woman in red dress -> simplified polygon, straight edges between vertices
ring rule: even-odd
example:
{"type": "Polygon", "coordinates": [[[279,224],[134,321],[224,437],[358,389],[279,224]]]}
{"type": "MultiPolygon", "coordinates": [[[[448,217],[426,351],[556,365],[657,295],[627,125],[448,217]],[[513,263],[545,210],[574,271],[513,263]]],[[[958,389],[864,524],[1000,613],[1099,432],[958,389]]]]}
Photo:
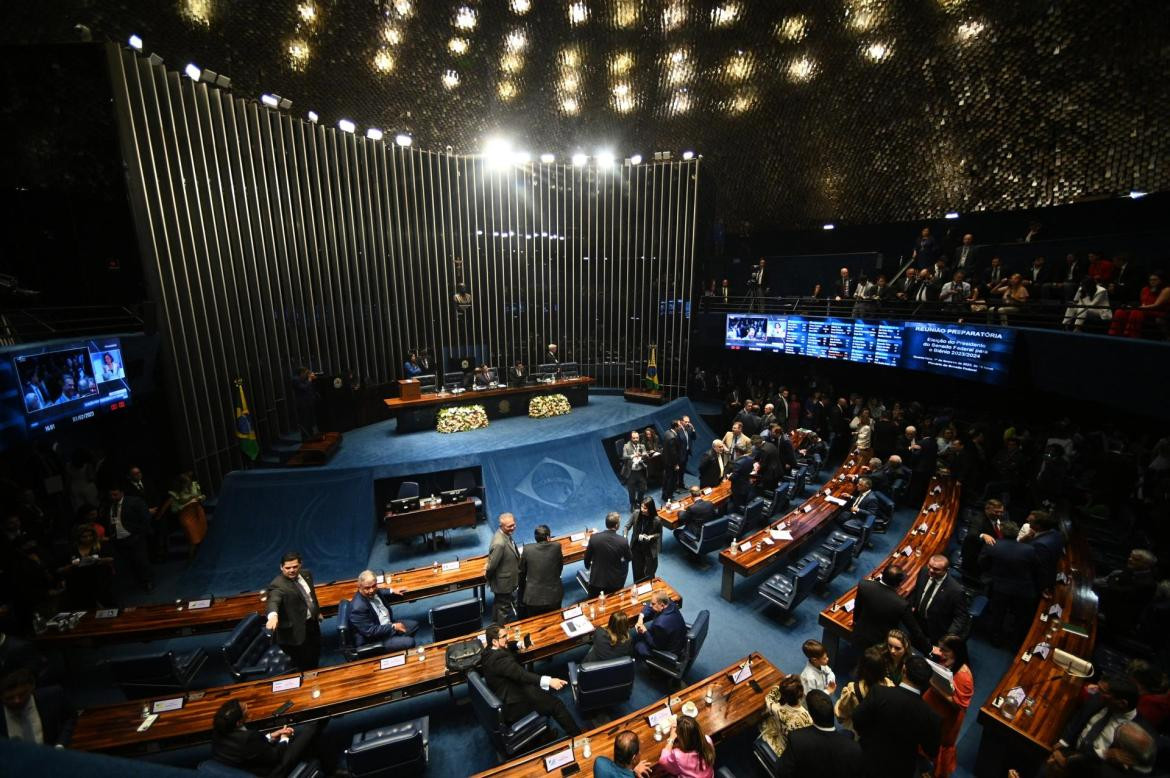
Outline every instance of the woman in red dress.
{"type": "Polygon", "coordinates": [[[1165,318],[1170,308],[1170,286],[1166,285],[1164,271],[1152,271],[1149,277],[1147,286],[1140,290],[1140,306],[1133,308],[1120,308],[1114,312],[1109,334],[1136,338],[1142,336],[1145,325],[1165,318]]]}
{"type": "Polygon", "coordinates": [[[953,687],[949,690],[941,689],[937,678],[923,698],[942,719],[939,753],[935,757],[935,778],[947,778],[956,768],[956,744],[963,720],[974,693],[974,680],[969,666],[967,646],[960,636],[951,634],[943,637],[936,648],[934,660],[948,668],[953,673],[953,687]]]}

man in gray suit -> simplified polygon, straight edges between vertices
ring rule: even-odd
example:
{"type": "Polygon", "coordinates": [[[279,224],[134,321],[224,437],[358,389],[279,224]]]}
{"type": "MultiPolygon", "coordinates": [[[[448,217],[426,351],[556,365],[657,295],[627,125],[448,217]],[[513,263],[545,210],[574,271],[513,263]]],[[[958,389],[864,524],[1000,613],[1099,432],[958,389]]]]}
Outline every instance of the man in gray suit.
{"type": "Polygon", "coordinates": [[[515,517],[510,513],[501,513],[498,520],[498,529],[490,542],[486,572],[486,578],[494,595],[493,610],[493,623],[503,625],[506,619],[515,613],[515,591],[519,582],[520,553],[512,537],[516,527],[515,517]]]}
{"type": "Polygon", "coordinates": [[[630,435],[629,441],[624,444],[622,455],[622,474],[626,481],[631,509],[636,510],[646,492],[647,486],[647,467],[648,455],[644,444],[640,440],[638,431],[632,431],[630,435]]]}
{"type": "Polygon", "coordinates": [[[320,622],[323,618],[315,591],[312,574],[302,567],[300,553],[293,551],[285,553],[282,559],[279,575],[270,582],[266,596],[268,613],[266,627],[270,631],[274,631],[277,642],[299,670],[303,671],[315,669],[319,666],[321,641],[320,622]]]}
{"type": "Polygon", "coordinates": [[[524,545],[520,558],[519,577],[521,597],[527,617],[557,610],[561,605],[564,593],[562,580],[563,564],[563,553],[560,543],[550,543],[551,529],[543,524],[536,527],[534,533],[535,542],[524,545]]]}

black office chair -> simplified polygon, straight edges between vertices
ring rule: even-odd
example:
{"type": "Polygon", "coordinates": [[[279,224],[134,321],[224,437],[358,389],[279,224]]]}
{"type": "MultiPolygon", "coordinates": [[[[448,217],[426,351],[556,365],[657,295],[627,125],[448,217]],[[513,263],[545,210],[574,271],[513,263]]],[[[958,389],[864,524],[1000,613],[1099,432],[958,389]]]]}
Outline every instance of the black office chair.
{"type": "Polygon", "coordinates": [[[187,689],[207,659],[206,652],[202,648],[182,654],[168,651],[109,660],[108,665],[124,694],[131,699],[154,696],[187,689]]]}
{"type": "Polygon", "coordinates": [[[728,525],[728,532],[737,539],[752,532],[762,525],[766,502],[763,497],[756,497],[746,506],[742,512],[727,513],[728,525]]]}
{"type": "Polygon", "coordinates": [[[790,615],[795,609],[813,590],[818,582],[819,563],[814,560],[809,560],[797,566],[790,567],[785,571],[772,576],[760,586],[758,593],[765,599],[777,606],[786,615],[790,615]]]}
{"type": "Polygon", "coordinates": [[[685,675],[693,664],[707,636],[709,627],[709,610],[703,610],[698,613],[693,623],[687,625],[687,632],[683,647],[679,653],[675,653],[652,649],[646,660],[647,665],[674,679],[681,685],[685,675]]]}
{"type": "Polygon", "coordinates": [[[229,670],[237,681],[246,681],[286,673],[292,668],[291,660],[278,645],[274,645],[270,635],[265,631],[263,621],[258,613],[251,613],[238,623],[226,641],[221,645],[221,653],[229,670]]]}
{"type": "Polygon", "coordinates": [[[701,557],[708,553],[726,546],[731,536],[729,528],[729,516],[723,516],[707,522],[702,525],[697,535],[687,527],[681,527],[674,530],[675,539],[697,557],[701,557]]]}
{"type": "Polygon", "coordinates": [[[388,778],[393,775],[419,775],[426,771],[429,759],[429,716],[418,719],[354,734],[351,744],[344,752],[345,763],[349,774],[358,778],[388,778]]]}
{"type": "Polygon", "coordinates": [[[397,495],[397,499],[400,499],[414,497],[419,497],[420,493],[419,483],[411,481],[405,481],[400,484],[397,495]]]}
{"type": "Polygon", "coordinates": [[[356,633],[349,621],[349,616],[352,609],[352,600],[343,598],[339,602],[336,618],[336,625],[338,633],[340,647],[347,662],[378,655],[384,653],[386,649],[381,642],[373,642],[358,646],[356,633]]]}
{"type": "Polygon", "coordinates": [[[818,585],[823,587],[833,580],[836,576],[850,567],[854,557],[853,552],[857,538],[849,537],[835,539],[831,536],[820,548],[807,555],[794,565],[789,566],[789,571],[800,568],[811,561],[815,562],[819,565],[818,578],[818,585]]]}
{"type": "Polygon", "coordinates": [[[482,609],[480,601],[477,597],[472,596],[464,600],[430,609],[428,617],[433,629],[433,641],[436,642],[478,631],[482,626],[482,609]]]}
{"type": "Polygon", "coordinates": [[[759,762],[766,775],[774,777],[778,775],[779,757],[762,736],[758,736],[753,743],[753,753],[759,762]]]}
{"type": "Polygon", "coordinates": [[[579,710],[585,711],[611,707],[628,700],[632,693],[635,676],[635,660],[631,657],[621,657],[579,664],[572,662],[568,662],[568,675],[572,694],[579,710]]]}
{"type": "Polygon", "coordinates": [[[477,517],[482,517],[484,514],[484,487],[477,484],[473,472],[469,470],[460,470],[455,473],[453,479],[453,489],[466,489],[476,508],[477,517]]]}
{"type": "Polygon", "coordinates": [[[477,671],[469,671],[467,675],[469,694],[474,712],[481,725],[487,730],[498,759],[509,759],[543,744],[549,730],[547,717],[533,711],[511,724],[504,723],[502,703],[491,690],[477,671]]]}

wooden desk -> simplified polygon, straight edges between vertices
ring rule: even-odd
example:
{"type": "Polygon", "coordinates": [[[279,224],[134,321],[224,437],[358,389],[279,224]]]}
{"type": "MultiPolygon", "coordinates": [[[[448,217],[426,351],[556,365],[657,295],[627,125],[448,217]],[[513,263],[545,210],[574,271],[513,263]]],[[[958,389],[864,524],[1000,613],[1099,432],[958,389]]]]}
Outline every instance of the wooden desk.
{"type": "Polygon", "coordinates": [[[757,652],[747,657],[710,676],[642,709],[585,732],[575,738],[567,738],[479,774],[475,778],[502,776],[541,778],[560,774],[559,769],[550,774],[545,770],[544,759],[571,746],[582,777],[592,775],[594,760],[601,755],[612,759],[614,742],[618,733],[627,729],[639,734],[640,758],[655,762],[664,744],[654,740],[654,728],[649,725],[647,716],[662,709],[677,698],[678,702],[670,707],[679,716],[682,703],[693,701],[700,711],[696,717],[703,731],[716,743],[760,720],[766,710],[765,699],[768,691],[786,676],[757,652]],[[746,660],[751,660],[752,677],[759,684],[761,692],[754,691],[746,680],[734,685],[729,677],[746,660]],[[704,701],[708,686],[713,687],[714,703],[709,705],[704,701]],[[586,759],[583,754],[584,738],[590,740],[591,756],[586,759]]]}
{"type": "MultiPolygon", "coordinates": [[[[674,509],[668,509],[665,505],[658,510],[658,516],[665,527],[673,530],[679,526],[682,513],[694,502],[694,498],[689,495],[674,501],[679,506],[674,509]]],[[[731,484],[729,480],[723,480],[716,486],[711,488],[711,492],[703,496],[703,499],[714,504],[718,513],[727,504],[731,496],[731,484]]]]}
{"type": "MultiPolygon", "coordinates": [[[[891,556],[881,562],[868,576],[870,580],[876,580],[887,565],[895,561],[900,562],[906,571],[906,577],[898,593],[909,599],[920,570],[926,566],[931,556],[944,552],[956,527],[959,510],[960,485],[949,478],[936,478],[931,481],[924,504],[907,533],[893,548],[891,556]],[[909,557],[902,552],[907,548],[912,549],[909,557]],[[939,506],[936,510],[929,510],[935,503],[939,506]]],[[[835,658],[842,638],[848,640],[852,637],[853,617],[852,609],[846,610],[846,604],[854,602],[858,591],[856,585],[819,613],[819,621],[823,628],[822,642],[835,658]]]]}
{"type": "MultiPolygon", "coordinates": [[[[181,696],[176,694],[87,709],[79,715],[70,745],[73,749],[134,754],[210,741],[213,715],[222,703],[232,698],[248,703],[250,719],[260,726],[277,725],[272,720],[278,707],[288,700],[294,705],[283,717],[302,722],[357,711],[463,683],[465,676],[447,671],[444,661],[447,645],[473,638],[478,632],[422,646],[421,662],[416,648],[406,653],[406,664],[383,670],[380,665],[385,656],[325,668],[304,674],[299,688],[274,694],[273,681],[301,677],[298,673],[188,693],[182,709],[161,714],[152,727],[144,733],[137,732],[144,704],[181,696]]],[[[522,635],[531,635],[533,645],[518,655],[525,663],[553,656],[582,644],[582,638],[570,638],[562,628],[563,614],[559,611],[509,623],[509,631],[519,628],[522,635]]],[[[652,588],[630,600],[634,586],[609,594],[604,603],[599,599],[582,602],[582,613],[588,618],[590,604],[596,608],[593,626],[604,625],[615,610],[621,609],[633,619],[656,591],[665,591],[680,604],[683,598],[661,578],[651,580],[652,588]]]]}
{"type": "Polygon", "coordinates": [[[975,774],[1002,774],[1006,763],[1023,771],[1045,760],[1078,704],[1084,679],[1073,678],[1054,665],[1051,652],[1046,659],[1035,654],[1026,664],[1020,658],[1041,642],[1091,661],[1097,632],[1097,596],[1092,589],[1094,570],[1087,542],[1082,534],[1074,532],[1059,568],[1068,581],[1054,585],[1052,595],[1041,599],[1024,642],[1016,651],[1008,670],[977,713],[983,729],[975,774]],[[1023,705],[1011,720],[992,704],[1017,686],[1036,701],[1034,711],[1030,716],[1023,705]],[[1053,618],[1041,621],[1053,605],[1061,606],[1060,626],[1056,628],[1053,618]],[[1065,625],[1069,625],[1085,635],[1065,631],[1065,625]]]}
{"type": "MultiPolygon", "coordinates": [[[[75,629],[63,632],[48,631],[36,637],[38,641],[59,644],[75,641],[108,642],[144,641],[163,637],[227,631],[250,613],[266,614],[265,590],[217,598],[205,609],[187,610],[187,601],[155,604],[123,608],[116,618],[96,619],[93,611],[87,612],[75,629]]],[[[482,601],[484,597],[486,554],[462,559],[458,570],[437,573],[431,565],[390,572],[390,585],[405,592],[397,602],[409,602],[461,590],[476,589],[482,601]]],[[[335,612],[341,599],[351,599],[356,593],[356,578],[319,584],[314,588],[323,612],[329,615],[335,612]]],[[[565,565],[583,560],[587,539],[583,535],[577,541],[567,535],[550,539],[561,544],[565,565]]],[[[272,577],[276,575],[274,561],[272,577]]]]}
{"type": "Polygon", "coordinates": [[[787,559],[794,550],[818,535],[832,520],[841,507],[825,499],[825,491],[829,489],[834,497],[847,499],[853,497],[857,478],[869,461],[870,451],[853,451],[821,489],[797,507],[767,526],[735,543],[736,553],[731,553],[731,548],[720,551],[719,560],[723,567],[721,594],[728,602],[732,602],[736,574],[746,577],[758,573],[777,561],[787,559]],[[792,540],[775,540],[770,537],[770,530],[781,525],[791,533],[792,540]],[[740,550],[745,543],[751,544],[748,550],[740,550]]]}
{"type": "Polygon", "coordinates": [[[588,387],[594,381],[590,376],[562,379],[554,382],[519,386],[508,386],[479,390],[470,390],[456,394],[444,391],[423,394],[416,399],[398,398],[385,398],[383,403],[397,418],[396,433],[405,433],[435,429],[437,412],[443,406],[483,405],[489,418],[496,418],[527,414],[530,400],[538,396],[557,393],[564,394],[573,407],[588,405],[588,387]]]}
{"type": "Polygon", "coordinates": [[[460,527],[474,527],[476,523],[476,512],[473,500],[467,498],[457,503],[420,505],[420,509],[399,513],[385,512],[383,518],[388,544],[395,539],[412,538],[460,527]]]}

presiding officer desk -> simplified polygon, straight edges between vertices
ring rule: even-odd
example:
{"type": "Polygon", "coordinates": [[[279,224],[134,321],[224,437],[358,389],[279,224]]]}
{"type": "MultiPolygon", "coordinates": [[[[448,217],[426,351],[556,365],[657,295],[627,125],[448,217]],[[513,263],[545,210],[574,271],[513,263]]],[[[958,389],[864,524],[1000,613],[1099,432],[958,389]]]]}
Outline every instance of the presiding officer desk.
{"type": "Polygon", "coordinates": [[[1097,631],[1097,596],[1092,587],[1094,571],[1087,540],[1075,530],[1070,537],[1051,595],[1040,598],[1032,623],[1023,643],[1017,650],[1007,671],[979,709],[978,719],[984,728],[974,771],[978,775],[1002,775],[1010,766],[1028,775],[1048,756],[1079,702],[1084,679],[1073,676],[1053,663],[1054,650],[1059,649],[1091,662],[1097,631]],[[1046,657],[1033,649],[1045,642],[1051,649],[1046,657]],[[1023,693],[1023,701],[1016,706],[1007,702],[1014,689],[1017,700],[1023,693]]]}
{"type": "MultiPolygon", "coordinates": [[[[916,583],[918,574],[927,564],[931,556],[945,551],[955,530],[960,511],[959,499],[961,486],[951,478],[935,476],[930,483],[922,509],[902,540],[894,546],[890,557],[879,564],[870,574],[870,580],[876,580],[888,564],[899,562],[906,570],[906,577],[899,589],[899,595],[908,599],[916,583]]],[[[854,586],[820,613],[819,621],[823,628],[822,642],[833,658],[837,656],[840,639],[851,639],[853,623],[853,608],[858,588],[854,586]]]]}
{"type": "Polygon", "coordinates": [[[732,601],[736,574],[746,577],[759,573],[778,560],[788,559],[793,551],[821,533],[843,507],[825,497],[831,496],[838,500],[847,500],[854,496],[859,476],[867,472],[870,450],[852,452],[820,490],[798,506],[767,526],[737,541],[732,548],[720,551],[719,560],[723,567],[721,594],[728,603],[732,601]],[[770,534],[773,528],[791,534],[791,539],[777,539],[770,534]]]}
{"type": "Polygon", "coordinates": [[[593,775],[594,760],[601,755],[612,759],[616,735],[626,729],[639,735],[640,749],[639,758],[655,762],[664,742],[654,740],[655,728],[649,722],[649,716],[668,708],[678,717],[683,703],[693,702],[699,710],[696,719],[704,733],[716,743],[757,722],[765,712],[765,698],[769,689],[779,683],[786,675],[758,653],[752,654],[716,673],[646,707],[581,734],[575,738],[567,738],[478,774],[476,778],[503,776],[540,778],[552,774],[560,774],[559,769],[550,772],[546,767],[546,758],[571,751],[573,760],[580,769],[579,776],[593,775]],[[737,683],[733,682],[733,674],[739,672],[745,662],[750,662],[750,677],[744,677],[737,683]],[[585,757],[584,746],[588,739],[591,755],[585,757]],[[760,690],[756,691],[750,684],[749,678],[757,683],[760,690]],[[712,696],[711,705],[705,701],[709,690],[712,696]]]}
{"type": "Polygon", "coordinates": [[[536,396],[562,393],[573,407],[588,405],[588,388],[594,379],[585,375],[580,377],[564,378],[552,382],[469,390],[457,393],[442,391],[423,394],[416,398],[385,398],[383,403],[397,418],[396,433],[405,433],[436,429],[438,409],[446,406],[483,405],[488,417],[493,418],[521,415],[527,415],[529,402],[536,396]]]}
{"type": "MultiPolygon", "coordinates": [[[[213,716],[223,702],[234,699],[247,703],[251,720],[261,727],[287,721],[302,722],[371,708],[398,700],[464,683],[465,675],[448,671],[445,662],[447,645],[475,638],[482,630],[459,637],[426,645],[404,652],[260,680],[86,709],[79,714],[70,744],[73,749],[128,754],[156,751],[210,741],[213,716]],[[165,701],[181,701],[183,707],[162,713],[150,729],[139,733],[144,707],[165,701]],[[275,722],[277,708],[289,701],[293,706],[275,722]],[[285,684],[297,686],[279,691],[285,684]]],[[[531,638],[531,645],[519,649],[518,656],[523,663],[544,659],[581,645],[591,632],[571,637],[562,626],[564,615],[560,610],[508,623],[507,631],[531,638]]],[[[682,596],[659,577],[577,605],[595,627],[605,625],[617,609],[634,619],[656,591],[664,592],[681,605],[682,596]]]]}
{"type": "MultiPolygon", "coordinates": [[[[251,613],[266,614],[266,592],[262,590],[212,599],[206,607],[189,607],[202,604],[199,600],[172,602],[121,608],[114,617],[97,618],[94,611],[86,612],[74,629],[62,631],[49,630],[37,636],[37,641],[58,644],[84,640],[96,642],[143,641],[162,637],[226,631],[251,613]]],[[[427,566],[386,573],[390,580],[378,582],[405,591],[395,602],[408,602],[462,590],[475,589],[483,601],[487,555],[478,555],[458,561],[457,569],[445,570],[427,566]]],[[[327,615],[335,613],[341,599],[351,599],[356,593],[356,578],[319,584],[315,588],[322,611],[327,615]]],[[[584,532],[549,539],[561,545],[565,564],[574,563],[583,559],[588,538],[584,532]]],[[[272,575],[277,575],[274,561],[272,575]]]]}

